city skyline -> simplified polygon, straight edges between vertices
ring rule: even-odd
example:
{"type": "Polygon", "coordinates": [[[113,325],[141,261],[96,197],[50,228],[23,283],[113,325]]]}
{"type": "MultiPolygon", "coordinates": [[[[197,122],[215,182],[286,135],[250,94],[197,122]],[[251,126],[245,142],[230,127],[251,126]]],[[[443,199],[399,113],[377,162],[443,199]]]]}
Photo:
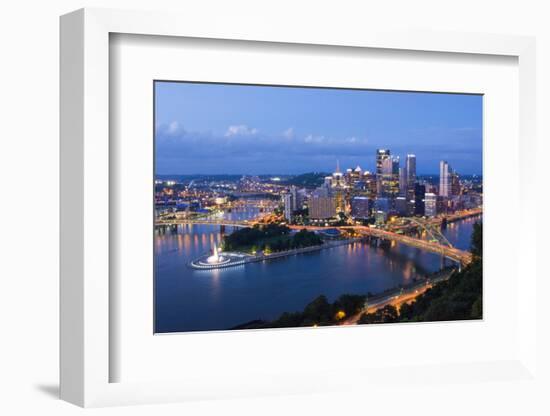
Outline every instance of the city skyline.
{"type": "Polygon", "coordinates": [[[482,157],[482,96],[476,95],[191,83],[155,82],[155,179],[154,183],[155,333],[225,330],[237,330],[483,319],[482,248],[483,188],[482,157]]]}
{"type": "Polygon", "coordinates": [[[337,159],[341,166],[352,168],[359,165],[363,170],[376,171],[375,153],[378,148],[390,149],[393,157],[399,156],[403,167],[408,153],[417,155],[417,175],[438,175],[440,160],[447,160],[460,175],[482,175],[482,96],[475,95],[279,87],[186,83],[156,82],[155,123],[156,175],[229,174],[265,175],[269,174],[292,175],[309,172],[332,172],[337,159]]]}

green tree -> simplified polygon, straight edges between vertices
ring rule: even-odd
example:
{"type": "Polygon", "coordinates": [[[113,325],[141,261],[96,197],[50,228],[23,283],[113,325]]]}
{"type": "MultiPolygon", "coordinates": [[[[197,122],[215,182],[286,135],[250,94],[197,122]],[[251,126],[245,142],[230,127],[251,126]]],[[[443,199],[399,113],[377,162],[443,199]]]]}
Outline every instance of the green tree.
{"type": "Polygon", "coordinates": [[[473,304],[471,310],[471,318],[474,319],[481,319],[482,317],[482,296],[480,295],[473,304]]]}
{"type": "Polygon", "coordinates": [[[341,310],[348,316],[358,313],[363,307],[367,296],[361,295],[343,294],[333,303],[334,314],[341,310]]]}
{"type": "Polygon", "coordinates": [[[392,305],[387,305],[377,310],[373,313],[366,313],[361,316],[358,322],[360,324],[385,323],[391,323],[398,322],[399,318],[399,314],[396,308],[392,305]]]}
{"type": "Polygon", "coordinates": [[[332,309],[327,299],[323,294],[315,299],[310,303],[305,308],[303,313],[305,321],[309,321],[320,324],[325,323],[330,321],[332,317],[332,309]]]}
{"type": "Polygon", "coordinates": [[[482,223],[478,222],[476,222],[473,227],[473,231],[471,241],[471,251],[473,255],[480,257],[482,257],[483,242],[482,233],[482,223]]]}

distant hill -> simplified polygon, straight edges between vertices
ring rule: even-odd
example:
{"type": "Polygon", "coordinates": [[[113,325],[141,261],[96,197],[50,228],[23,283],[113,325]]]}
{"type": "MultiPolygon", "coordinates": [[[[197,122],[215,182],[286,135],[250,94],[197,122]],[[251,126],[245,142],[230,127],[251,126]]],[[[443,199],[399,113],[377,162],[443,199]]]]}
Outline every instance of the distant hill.
{"type": "Polygon", "coordinates": [[[189,174],[185,175],[181,174],[157,174],[155,179],[162,180],[175,180],[181,182],[188,182],[192,180],[209,181],[236,181],[240,179],[243,175],[227,174],[208,175],[204,174],[189,174]]]}
{"type": "Polygon", "coordinates": [[[290,177],[280,182],[289,185],[294,185],[298,187],[313,188],[320,186],[323,182],[325,177],[330,174],[323,172],[310,172],[290,177]]]}

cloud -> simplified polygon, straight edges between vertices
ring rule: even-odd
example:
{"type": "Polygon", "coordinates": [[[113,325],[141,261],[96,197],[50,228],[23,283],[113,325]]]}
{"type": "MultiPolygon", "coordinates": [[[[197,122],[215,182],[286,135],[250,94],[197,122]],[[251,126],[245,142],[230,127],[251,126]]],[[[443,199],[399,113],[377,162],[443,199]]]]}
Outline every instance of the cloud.
{"type": "Polygon", "coordinates": [[[466,133],[466,129],[447,131],[441,129],[429,135],[427,131],[411,133],[406,137],[417,136],[411,146],[410,140],[405,142],[401,136],[374,141],[364,136],[356,135],[337,136],[314,133],[304,134],[297,134],[292,127],[274,134],[268,134],[256,128],[236,124],[229,127],[226,132],[218,133],[207,131],[192,131],[187,129],[180,123],[169,123],[157,126],[155,139],[158,170],[167,173],[189,173],[260,172],[279,173],[305,171],[327,171],[333,168],[336,159],[340,159],[342,166],[355,166],[359,164],[366,169],[373,170],[375,150],[383,145],[391,149],[392,154],[399,155],[414,152],[417,156],[419,172],[437,172],[439,160],[446,157],[454,168],[462,172],[474,171],[481,162],[481,140],[472,141],[463,138],[466,133]],[[453,136],[454,140],[440,139],[453,136]]]}
{"type": "Polygon", "coordinates": [[[310,134],[304,138],[304,142],[309,143],[322,143],[325,139],[325,137],[323,136],[317,136],[310,134]]]}
{"type": "Polygon", "coordinates": [[[180,127],[179,122],[177,121],[172,121],[168,126],[168,132],[169,134],[173,134],[177,133],[180,127]]]}
{"type": "Polygon", "coordinates": [[[290,127],[282,133],[282,136],[288,139],[290,139],[294,138],[295,135],[294,130],[292,127],[290,127]]]}
{"type": "Polygon", "coordinates": [[[185,136],[186,132],[183,126],[177,121],[173,121],[169,123],[164,123],[156,126],[156,135],[161,136],[165,138],[174,138],[181,137],[185,136]]]}
{"type": "Polygon", "coordinates": [[[225,134],[226,137],[241,136],[250,136],[255,135],[259,133],[259,130],[255,128],[250,128],[249,126],[245,125],[232,125],[230,126],[229,126],[225,134]]]}
{"type": "Polygon", "coordinates": [[[156,149],[158,154],[170,158],[192,159],[193,158],[203,160],[212,158],[218,155],[258,158],[263,157],[271,159],[279,156],[283,159],[291,159],[295,156],[306,156],[310,157],[323,156],[336,157],[336,155],[348,155],[353,156],[369,155],[374,152],[373,147],[368,144],[366,138],[354,137],[331,137],[317,134],[297,135],[292,128],[285,130],[278,134],[272,135],[261,133],[258,129],[249,127],[245,125],[231,125],[223,135],[202,131],[198,132],[186,130],[181,124],[170,123],[158,126],[156,133],[156,149]]]}

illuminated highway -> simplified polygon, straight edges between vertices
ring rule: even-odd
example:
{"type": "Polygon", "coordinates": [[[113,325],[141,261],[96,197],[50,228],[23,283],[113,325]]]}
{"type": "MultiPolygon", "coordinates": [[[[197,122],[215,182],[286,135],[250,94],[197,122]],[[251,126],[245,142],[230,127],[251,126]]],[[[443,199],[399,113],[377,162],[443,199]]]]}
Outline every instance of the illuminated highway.
{"type": "Polygon", "coordinates": [[[363,313],[374,313],[378,310],[388,305],[394,306],[398,309],[405,303],[410,303],[429,289],[433,287],[434,284],[449,279],[453,272],[452,270],[444,273],[437,277],[415,285],[406,289],[398,289],[381,297],[379,297],[372,301],[368,301],[364,308],[358,313],[349,317],[342,322],[342,325],[353,325],[357,324],[360,318],[363,313]]]}

